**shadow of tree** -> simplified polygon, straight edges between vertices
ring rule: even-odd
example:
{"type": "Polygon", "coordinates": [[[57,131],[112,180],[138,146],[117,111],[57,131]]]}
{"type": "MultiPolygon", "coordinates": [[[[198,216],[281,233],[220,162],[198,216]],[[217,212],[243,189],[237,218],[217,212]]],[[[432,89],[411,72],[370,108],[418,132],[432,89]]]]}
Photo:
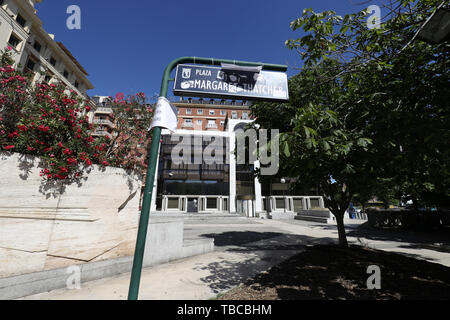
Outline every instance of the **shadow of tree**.
{"type": "Polygon", "coordinates": [[[35,162],[36,158],[32,156],[22,154],[19,158],[19,170],[23,172],[18,176],[23,180],[27,180],[28,179],[31,172],[35,165],[35,162]]]}
{"type": "Polygon", "coordinates": [[[250,277],[254,275],[254,272],[263,271],[256,269],[258,266],[258,260],[256,257],[252,257],[238,263],[230,261],[223,261],[210,263],[207,266],[194,268],[194,270],[206,270],[211,274],[199,280],[207,284],[214,293],[219,294],[219,293],[232,288],[247,280],[250,277]]]}
{"type": "MultiPolygon", "coordinates": [[[[80,188],[88,179],[89,174],[93,172],[93,170],[97,170],[101,172],[105,172],[106,168],[97,166],[92,167],[82,166],[83,175],[79,177],[68,180],[51,180],[41,179],[38,191],[48,199],[52,197],[57,198],[64,193],[65,193],[67,186],[75,184],[80,188]]],[[[6,160],[16,155],[18,163],[17,167],[21,173],[19,175],[20,179],[25,181],[29,179],[33,171],[36,170],[45,169],[44,164],[38,157],[25,154],[16,154],[4,151],[0,151],[0,160],[6,160]]],[[[127,185],[131,194],[136,191],[136,179],[139,179],[140,175],[132,170],[125,170],[124,176],[127,178],[127,185]]]]}
{"type": "MultiPolygon", "coordinates": [[[[19,175],[20,179],[25,181],[29,179],[32,173],[36,168],[39,172],[40,169],[45,169],[44,164],[38,157],[25,154],[16,154],[8,152],[0,152],[0,160],[7,160],[16,155],[18,163],[17,167],[21,172],[19,175]]],[[[87,177],[80,176],[82,177],[64,181],[58,180],[49,180],[41,179],[39,187],[39,192],[44,195],[45,195],[47,199],[51,197],[56,198],[65,192],[66,186],[76,183],[78,187],[82,186],[83,182],[87,180],[87,177]]],[[[90,168],[84,167],[83,170],[85,174],[89,174],[92,169],[90,168]]]]}
{"type": "Polygon", "coordinates": [[[335,245],[318,245],[311,247],[307,247],[300,253],[275,266],[265,273],[260,274],[245,283],[245,285],[226,294],[222,299],[279,299],[284,300],[323,299],[345,299],[358,300],[381,299],[450,299],[450,268],[444,266],[391,253],[354,246],[346,249],[335,245]],[[369,276],[366,268],[371,265],[378,265],[381,270],[381,290],[368,290],[366,282],[369,276]]]}
{"type": "MultiPolygon", "coordinates": [[[[306,245],[314,242],[317,243],[318,239],[305,236],[270,232],[241,231],[237,232],[232,231],[230,232],[203,234],[202,236],[208,238],[213,238],[215,242],[215,246],[225,248],[227,252],[242,253],[242,259],[234,261],[224,260],[214,262],[202,267],[198,267],[197,270],[207,270],[209,275],[199,280],[205,283],[212,289],[214,293],[219,293],[232,288],[246,281],[257,274],[265,271],[274,265],[305,249],[306,245]]],[[[334,243],[336,239],[324,238],[319,240],[328,243],[334,243]]]]}
{"type": "Polygon", "coordinates": [[[393,230],[386,230],[374,229],[363,226],[360,227],[347,232],[347,235],[353,237],[371,240],[386,241],[407,243],[400,246],[400,247],[405,248],[417,249],[418,248],[425,248],[431,250],[442,252],[450,252],[450,233],[445,231],[426,232],[414,231],[409,231],[397,229],[393,230]]]}

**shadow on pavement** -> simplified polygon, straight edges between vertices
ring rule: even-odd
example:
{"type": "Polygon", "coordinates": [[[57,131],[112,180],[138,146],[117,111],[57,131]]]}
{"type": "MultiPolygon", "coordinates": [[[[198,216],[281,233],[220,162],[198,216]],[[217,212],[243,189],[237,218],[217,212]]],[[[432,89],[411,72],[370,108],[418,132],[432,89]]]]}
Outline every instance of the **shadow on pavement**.
{"type": "Polygon", "coordinates": [[[332,245],[319,245],[312,247],[307,247],[300,253],[275,266],[265,273],[260,274],[246,282],[244,286],[234,289],[221,298],[225,300],[232,299],[246,300],[265,299],[297,300],[310,299],[348,299],[352,300],[385,299],[393,300],[404,299],[450,299],[450,268],[441,265],[414,259],[397,254],[354,246],[347,249],[332,245]],[[370,291],[367,286],[368,278],[373,274],[367,272],[367,268],[372,265],[380,266],[380,289],[370,291]]]}
{"type": "Polygon", "coordinates": [[[347,232],[347,236],[348,236],[370,240],[396,242],[401,242],[400,248],[415,249],[426,249],[441,252],[450,252],[450,234],[446,232],[416,232],[397,229],[393,230],[383,230],[370,228],[362,225],[361,227],[347,232]]]}
{"type": "Polygon", "coordinates": [[[304,250],[307,245],[322,243],[334,243],[336,239],[326,238],[319,239],[311,237],[273,232],[264,232],[244,231],[238,232],[233,231],[229,232],[204,234],[202,236],[208,238],[213,238],[215,242],[215,246],[220,247],[226,252],[230,252],[242,254],[241,258],[235,261],[225,260],[214,262],[202,267],[196,268],[199,270],[207,270],[210,275],[200,279],[200,280],[208,285],[216,294],[232,288],[246,281],[250,278],[258,274],[304,250]]]}

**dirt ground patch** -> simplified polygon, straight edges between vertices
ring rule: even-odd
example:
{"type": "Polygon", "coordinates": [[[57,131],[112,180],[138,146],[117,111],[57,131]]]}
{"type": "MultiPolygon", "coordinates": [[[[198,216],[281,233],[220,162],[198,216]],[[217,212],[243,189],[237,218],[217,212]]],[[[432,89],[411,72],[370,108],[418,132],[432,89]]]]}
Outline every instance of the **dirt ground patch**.
{"type": "Polygon", "coordinates": [[[446,299],[450,299],[450,268],[442,265],[407,257],[403,255],[370,249],[358,246],[352,246],[348,249],[333,245],[319,245],[306,248],[303,252],[275,266],[266,272],[260,274],[238,287],[224,294],[218,299],[225,300],[301,300],[305,299],[322,300],[335,300],[339,299],[352,300],[362,300],[383,299],[392,300],[415,299],[446,299]],[[367,280],[371,275],[366,272],[369,265],[376,265],[380,267],[381,273],[381,290],[367,290],[367,280]]]}

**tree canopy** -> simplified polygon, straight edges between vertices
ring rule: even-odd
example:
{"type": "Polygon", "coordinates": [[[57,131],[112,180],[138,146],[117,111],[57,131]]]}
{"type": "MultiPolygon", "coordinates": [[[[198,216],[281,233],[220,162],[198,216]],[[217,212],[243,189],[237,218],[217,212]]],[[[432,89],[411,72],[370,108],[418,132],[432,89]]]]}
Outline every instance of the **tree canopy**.
{"type": "Polygon", "coordinates": [[[398,0],[390,2],[381,9],[384,15],[379,28],[368,28],[367,21],[370,13],[366,10],[341,16],[332,11],[317,13],[310,9],[303,10],[302,16],[291,23],[291,28],[295,31],[303,30],[304,35],[299,38],[286,41],[287,48],[298,51],[305,64],[299,73],[290,79],[290,101],[284,104],[260,103],[252,105],[252,112],[260,126],[268,128],[281,128],[281,147],[280,174],[299,178],[299,183],[316,187],[324,196],[326,205],[337,218],[341,243],[347,244],[341,219],[351,200],[371,195],[395,193],[399,197],[409,198],[417,202],[425,202],[429,193],[441,195],[432,199],[448,199],[450,187],[449,168],[449,150],[450,132],[448,123],[450,110],[449,75],[449,41],[433,45],[416,39],[416,35],[427,19],[442,5],[442,1],[426,0],[419,1],[398,0]]]}

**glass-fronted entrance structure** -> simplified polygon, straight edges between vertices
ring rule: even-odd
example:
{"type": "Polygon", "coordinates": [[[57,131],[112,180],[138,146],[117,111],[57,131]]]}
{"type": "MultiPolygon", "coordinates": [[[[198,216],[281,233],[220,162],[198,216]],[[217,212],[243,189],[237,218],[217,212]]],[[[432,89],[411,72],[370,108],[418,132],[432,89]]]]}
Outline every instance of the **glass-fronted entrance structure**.
{"type": "Polygon", "coordinates": [[[180,213],[189,214],[224,213],[255,217],[277,212],[282,215],[292,215],[299,211],[324,208],[323,200],[320,196],[296,194],[283,189],[287,187],[278,183],[260,183],[254,173],[259,166],[259,162],[243,165],[236,163],[235,149],[236,145],[235,128],[241,128],[253,121],[248,121],[228,119],[225,131],[179,130],[172,134],[167,130],[162,130],[162,141],[160,149],[157,173],[153,192],[157,195],[152,202],[152,212],[180,213]]]}

